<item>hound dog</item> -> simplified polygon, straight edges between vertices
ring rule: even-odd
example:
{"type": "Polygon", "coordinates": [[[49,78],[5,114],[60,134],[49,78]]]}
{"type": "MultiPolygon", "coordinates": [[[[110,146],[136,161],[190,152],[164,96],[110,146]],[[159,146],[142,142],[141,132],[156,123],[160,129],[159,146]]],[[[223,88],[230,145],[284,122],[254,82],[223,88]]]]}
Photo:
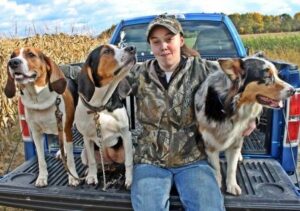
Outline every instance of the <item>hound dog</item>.
{"type": "Polygon", "coordinates": [[[8,79],[4,91],[8,98],[15,96],[16,90],[16,83],[20,90],[22,102],[25,108],[25,117],[30,129],[35,145],[37,154],[39,169],[39,173],[34,186],[41,187],[47,186],[48,182],[48,175],[47,166],[44,153],[43,133],[48,134],[58,134],[58,127],[55,112],[58,108],[63,114],[62,122],[63,128],[63,137],[65,141],[65,148],[67,156],[67,165],[70,171],[68,179],[71,186],[77,186],[80,182],[72,176],[78,177],[75,167],[73,154],[72,135],[71,128],[73,123],[75,110],[74,102],[72,96],[67,88],[67,82],[63,74],[56,64],[39,49],[31,47],[27,47],[14,50],[8,63],[7,68],[8,79]],[[56,104],[56,103],[59,98],[61,102],[58,106],[56,104]]]}
{"type": "Polygon", "coordinates": [[[293,87],[282,80],[278,76],[278,71],[272,63],[265,59],[256,57],[247,57],[243,59],[220,59],[216,62],[208,62],[208,67],[217,70],[209,75],[195,94],[195,110],[200,132],[203,138],[206,152],[210,163],[214,168],[216,172],[216,178],[221,187],[221,176],[219,160],[219,152],[225,151],[227,166],[227,176],[226,180],[227,192],[236,195],[241,195],[241,189],[237,183],[236,178],[237,163],[241,155],[241,150],[243,143],[243,133],[247,128],[250,122],[260,115],[263,107],[275,109],[280,109],[283,105],[283,100],[293,95],[295,91],[293,87]]]}
{"type": "Polygon", "coordinates": [[[121,49],[113,45],[101,45],[92,51],[89,55],[78,77],[78,90],[80,98],[75,113],[75,121],[78,131],[83,135],[84,143],[84,152],[87,159],[82,163],[87,162],[88,168],[86,179],[87,184],[98,184],[97,173],[97,164],[95,160],[94,147],[94,143],[100,147],[100,152],[103,152],[104,161],[109,161],[121,163],[125,162],[125,175],[126,177],[125,184],[127,188],[131,185],[132,177],[132,169],[133,162],[131,134],[129,128],[129,121],[126,109],[120,99],[116,90],[119,83],[126,75],[134,64],[136,60],[135,51],[135,47],[126,47],[121,49]],[[97,134],[97,125],[101,132],[97,134]]]}

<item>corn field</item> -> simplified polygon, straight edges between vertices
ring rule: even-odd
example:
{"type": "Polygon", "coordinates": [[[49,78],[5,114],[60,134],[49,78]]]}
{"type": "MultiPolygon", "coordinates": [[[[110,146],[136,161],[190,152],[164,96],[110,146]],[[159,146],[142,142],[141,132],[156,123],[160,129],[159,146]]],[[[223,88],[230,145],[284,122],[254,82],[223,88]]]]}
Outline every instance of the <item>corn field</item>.
{"type": "Polygon", "coordinates": [[[98,39],[86,36],[70,36],[63,34],[56,35],[51,35],[37,36],[29,38],[23,39],[0,39],[0,62],[1,66],[2,74],[0,74],[0,81],[1,85],[0,90],[0,104],[1,108],[0,117],[0,130],[4,130],[10,127],[15,124],[16,120],[16,107],[17,103],[16,99],[7,99],[4,94],[3,90],[6,83],[7,76],[6,69],[6,65],[9,58],[13,50],[16,48],[27,46],[31,46],[36,47],[42,50],[45,54],[51,58],[58,64],[65,64],[70,63],[81,62],[85,60],[88,53],[94,48],[98,45],[106,41],[102,39],[98,39]]]}
{"type": "Polygon", "coordinates": [[[273,33],[267,34],[247,35],[243,35],[242,38],[244,44],[250,51],[250,55],[258,51],[263,51],[268,58],[276,60],[280,60],[289,62],[298,65],[300,68],[300,32],[295,32],[291,33],[273,33]]]}
{"type": "Polygon", "coordinates": [[[0,134],[0,176],[3,175],[8,168],[11,157],[15,150],[18,149],[15,160],[20,161],[14,164],[11,168],[12,169],[24,160],[23,151],[17,146],[16,141],[20,141],[21,137],[21,133],[19,126],[17,112],[17,97],[10,99],[7,98],[4,93],[4,88],[7,78],[7,63],[13,50],[25,46],[32,46],[41,49],[46,55],[50,57],[58,64],[63,64],[81,62],[85,61],[86,57],[90,51],[99,45],[106,42],[108,38],[102,36],[102,38],[94,38],[87,36],[70,36],[63,34],[58,34],[54,35],[46,35],[40,36],[38,35],[33,37],[22,39],[0,39],[0,65],[1,69],[0,80],[0,134]]]}

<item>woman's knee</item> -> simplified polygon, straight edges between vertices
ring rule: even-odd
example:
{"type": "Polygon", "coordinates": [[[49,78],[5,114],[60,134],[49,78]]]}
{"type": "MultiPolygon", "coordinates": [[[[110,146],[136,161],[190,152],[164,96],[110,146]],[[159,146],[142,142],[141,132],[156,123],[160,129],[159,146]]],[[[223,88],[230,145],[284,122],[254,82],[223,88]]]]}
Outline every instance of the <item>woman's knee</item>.
{"type": "Polygon", "coordinates": [[[158,167],[154,167],[150,165],[144,164],[140,164],[143,166],[135,166],[133,173],[133,181],[131,189],[131,195],[132,205],[135,210],[169,210],[169,199],[170,191],[172,183],[172,175],[167,171],[158,167]]]}
{"type": "Polygon", "coordinates": [[[223,200],[223,196],[216,181],[213,169],[209,165],[204,163],[200,163],[199,165],[193,165],[188,167],[175,176],[175,181],[178,192],[181,200],[186,210],[223,210],[224,204],[223,200]]]}

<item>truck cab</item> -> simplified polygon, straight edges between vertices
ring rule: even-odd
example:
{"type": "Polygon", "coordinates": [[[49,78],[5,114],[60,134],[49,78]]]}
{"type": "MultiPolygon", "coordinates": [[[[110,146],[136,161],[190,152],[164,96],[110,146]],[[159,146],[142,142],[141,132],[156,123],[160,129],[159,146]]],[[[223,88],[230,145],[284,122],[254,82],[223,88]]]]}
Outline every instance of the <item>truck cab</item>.
{"type": "MultiPolygon", "coordinates": [[[[242,196],[232,196],[223,190],[226,210],[300,210],[300,193],[299,186],[291,179],[296,177],[298,146],[299,142],[300,110],[300,74],[297,66],[284,62],[272,61],[279,71],[279,76],[297,89],[296,94],[285,102],[284,109],[276,110],[264,109],[262,116],[255,130],[250,136],[245,138],[242,153],[244,160],[238,165],[237,180],[242,189],[242,196]]],[[[83,183],[78,187],[68,187],[67,182],[67,175],[61,162],[53,158],[58,149],[57,136],[45,134],[45,142],[49,175],[49,187],[37,188],[33,185],[38,172],[33,142],[26,124],[22,118],[22,102],[19,102],[19,110],[25,148],[26,162],[22,165],[0,179],[0,205],[13,206],[32,209],[73,210],[92,210],[96,209],[109,210],[132,210],[129,191],[124,189],[124,166],[117,166],[116,171],[108,174],[111,185],[106,192],[101,189],[102,174],[99,174],[99,186],[89,186],[83,183]]],[[[247,56],[247,52],[235,27],[227,15],[213,13],[191,13],[187,14],[176,14],[177,19],[182,23],[186,44],[199,52],[202,58],[212,60],[225,57],[240,58],[247,56]]],[[[146,16],[121,21],[116,27],[109,42],[119,46],[134,45],[137,49],[137,58],[139,62],[154,58],[145,35],[148,23],[156,16],[146,16]]],[[[74,140],[77,170],[80,176],[84,175],[85,167],[81,164],[80,155],[82,148],[82,137],[74,125],[74,140]]],[[[130,118],[130,124],[134,139],[136,125],[134,107],[134,97],[130,96],[125,102],[130,118]]],[[[175,188],[173,188],[171,196],[171,210],[183,210],[181,204],[175,188]]],[[[81,63],[76,64],[70,64],[70,72],[80,69],[81,63]]],[[[222,173],[225,177],[226,162],[222,159],[222,173]]],[[[67,75],[72,81],[72,74],[67,75]]]]}

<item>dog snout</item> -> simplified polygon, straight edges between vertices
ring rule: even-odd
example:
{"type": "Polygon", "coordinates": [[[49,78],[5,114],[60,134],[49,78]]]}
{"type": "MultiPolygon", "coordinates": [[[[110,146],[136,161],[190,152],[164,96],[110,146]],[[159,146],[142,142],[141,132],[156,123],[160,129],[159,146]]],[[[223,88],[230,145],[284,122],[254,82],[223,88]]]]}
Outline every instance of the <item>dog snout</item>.
{"type": "Polygon", "coordinates": [[[130,52],[128,53],[135,54],[136,52],[136,47],[134,46],[129,46],[125,48],[125,51],[130,52]]]}
{"type": "Polygon", "coordinates": [[[15,69],[19,67],[22,62],[21,60],[17,58],[12,58],[14,59],[9,60],[8,65],[10,68],[15,69]]]}

